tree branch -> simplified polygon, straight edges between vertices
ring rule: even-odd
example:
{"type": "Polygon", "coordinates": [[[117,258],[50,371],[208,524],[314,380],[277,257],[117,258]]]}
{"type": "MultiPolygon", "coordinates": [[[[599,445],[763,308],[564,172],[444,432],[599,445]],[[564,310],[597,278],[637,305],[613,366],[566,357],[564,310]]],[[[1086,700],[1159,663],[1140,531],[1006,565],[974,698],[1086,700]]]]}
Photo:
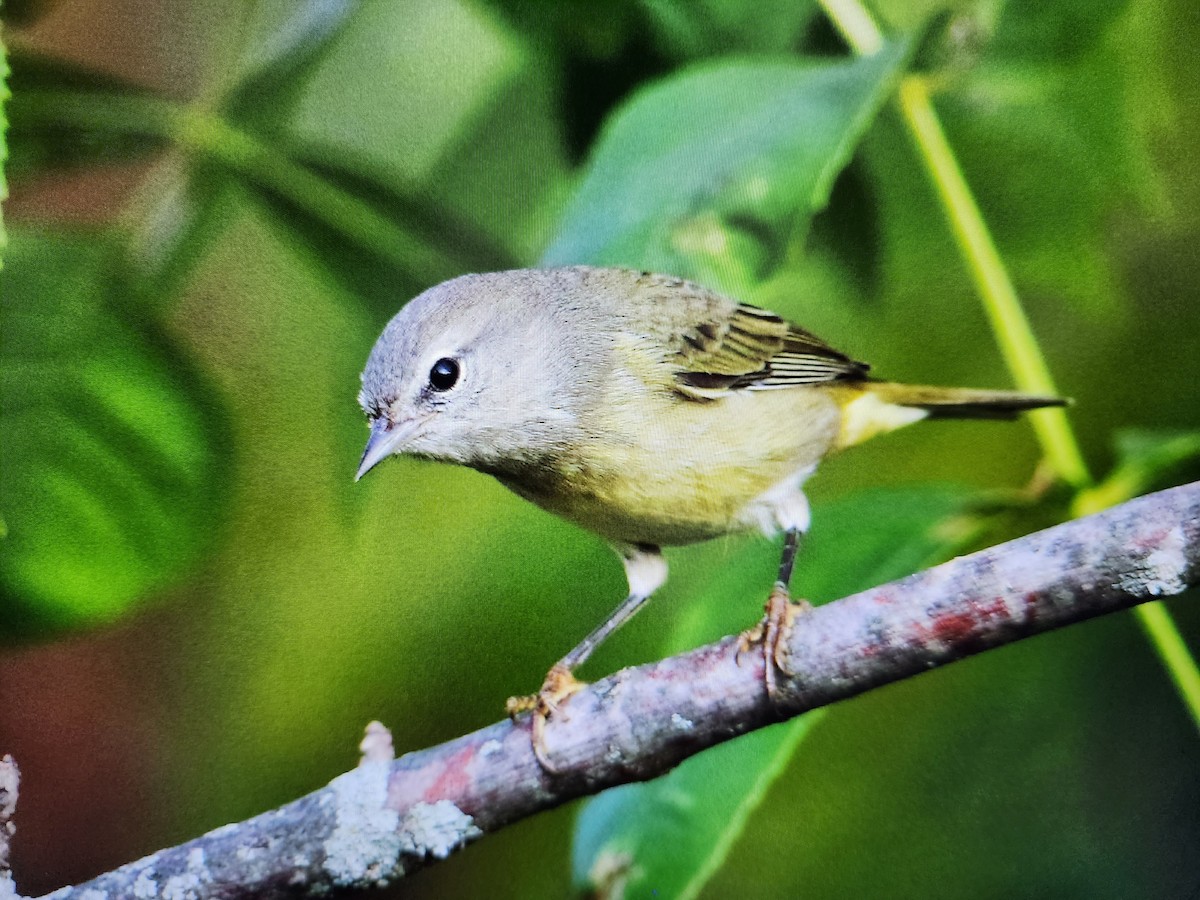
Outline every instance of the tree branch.
{"type": "Polygon", "coordinates": [[[11,755],[5,754],[0,760],[0,900],[17,897],[12,876],[10,862],[10,843],[15,830],[14,816],[18,798],[19,770],[11,755]]]}
{"type": "Polygon", "coordinates": [[[1200,482],[1144,497],[1095,516],[1064,524],[849,597],[798,616],[788,635],[775,703],[764,694],[762,654],[742,653],[739,665],[736,636],[653,664],[620,671],[568,699],[547,727],[547,750],[562,772],[551,776],[538,765],[531,750],[529,721],[503,721],[445,744],[392,759],[390,736],[379,725],[369,728],[360,765],[309,796],[48,896],[61,900],[102,896],[230,898],[326,895],[331,889],[382,886],[516,820],[621,783],[655,777],[695,753],[740,734],[1013,641],[1183,591],[1200,581],[1200,482]]]}

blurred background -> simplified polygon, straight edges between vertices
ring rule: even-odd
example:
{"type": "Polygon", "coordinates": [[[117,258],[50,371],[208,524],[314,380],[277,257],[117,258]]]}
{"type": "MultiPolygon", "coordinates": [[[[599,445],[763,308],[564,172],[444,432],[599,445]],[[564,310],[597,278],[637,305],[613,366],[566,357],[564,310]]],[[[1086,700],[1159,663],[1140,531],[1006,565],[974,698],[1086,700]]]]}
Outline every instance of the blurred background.
{"type": "MultiPolygon", "coordinates": [[[[75,882],[300,796],[354,765],[364,723],[383,720],[403,753],[496,721],[507,696],[534,690],[550,664],[611,610],[625,589],[620,565],[600,540],[555,520],[473,471],[400,460],[353,484],[366,430],[355,401],[359,370],[385,321],[424,287],[464,272],[555,262],[615,263],[687,274],[789,316],[894,380],[1001,387],[1011,384],[922,162],[887,97],[906,67],[927,71],[949,137],[1032,319],[1094,474],[1134,470],[1145,489],[1196,475],[1200,238],[1199,12],[1191,1],[898,0],[875,9],[896,41],[877,59],[854,62],[817,3],[638,0],[557,3],[528,0],[7,0],[1,12],[12,67],[1,365],[0,751],[14,754],[23,773],[13,861],[19,888],[32,895],[75,882]]],[[[1200,737],[1134,619],[1122,614],[1045,636],[844,703],[800,730],[719,854],[703,896],[1200,897],[1200,737]]],[[[798,566],[801,590],[820,601],[1064,516],[1064,490],[1027,491],[1041,455],[1028,424],[952,423],[909,429],[830,461],[811,483],[815,528],[798,566]]],[[[756,619],[777,551],[759,539],[730,539],[670,552],[671,583],[581,674],[591,678],[748,625],[756,619]]],[[[404,896],[563,897],[571,892],[575,805],[526,821],[403,883],[404,896]]],[[[1170,605],[1191,648],[1200,648],[1200,614],[1188,597],[1170,605]]],[[[620,817],[597,807],[574,852],[620,817]]],[[[677,827],[700,836],[703,810],[677,827]]]]}

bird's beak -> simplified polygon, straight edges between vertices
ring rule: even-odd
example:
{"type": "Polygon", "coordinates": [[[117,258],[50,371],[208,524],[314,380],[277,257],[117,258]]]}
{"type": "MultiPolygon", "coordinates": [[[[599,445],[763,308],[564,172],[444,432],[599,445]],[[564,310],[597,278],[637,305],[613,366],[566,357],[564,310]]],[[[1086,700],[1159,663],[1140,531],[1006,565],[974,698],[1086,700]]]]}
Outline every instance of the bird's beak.
{"type": "Polygon", "coordinates": [[[421,423],[422,419],[417,419],[393,423],[382,415],[372,423],[370,436],[368,440],[355,477],[356,482],[385,458],[399,451],[406,442],[415,434],[421,423]]]}

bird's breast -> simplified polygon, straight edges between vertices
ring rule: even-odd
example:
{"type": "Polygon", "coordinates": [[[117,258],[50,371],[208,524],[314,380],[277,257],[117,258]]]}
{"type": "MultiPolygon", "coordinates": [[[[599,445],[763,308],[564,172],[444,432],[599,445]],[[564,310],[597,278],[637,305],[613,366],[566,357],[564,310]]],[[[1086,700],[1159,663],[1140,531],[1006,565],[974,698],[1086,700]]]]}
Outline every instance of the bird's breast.
{"type": "Polygon", "coordinates": [[[517,470],[493,473],[507,486],[526,499],[612,541],[672,545],[692,543],[758,525],[761,518],[746,512],[777,486],[814,465],[832,448],[839,426],[838,406],[826,392],[816,387],[738,393],[707,403],[668,395],[641,398],[641,402],[611,405],[590,415],[586,430],[571,446],[517,470]]]}

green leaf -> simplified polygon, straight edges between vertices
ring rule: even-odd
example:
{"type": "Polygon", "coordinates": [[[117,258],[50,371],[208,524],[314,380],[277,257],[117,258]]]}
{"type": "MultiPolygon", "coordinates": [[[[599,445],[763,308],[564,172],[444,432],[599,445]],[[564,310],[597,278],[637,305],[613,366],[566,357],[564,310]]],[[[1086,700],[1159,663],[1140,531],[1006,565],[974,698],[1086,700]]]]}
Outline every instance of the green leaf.
{"type": "Polygon", "coordinates": [[[181,294],[193,269],[204,256],[215,239],[229,228],[246,190],[238,174],[219,162],[196,154],[178,174],[173,173],[156,202],[131,230],[127,256],[135,265],[138,282],[148,300],[160,307],[166,306],[181,294]]]}
{"type": "Polygon", "coordinates": [[[24,53],[13,55],[11,82],[13,93],[10,105],[12,159],[11,173],[14,180],[26,178],[47,168],[82,166],[141,158],[167,146],[169,104],[138,85],[62,61],[24,53]]]}
{"type": "MultiPolygon", "coordinates": [[[[824,712],[820,711],[783,725],[748,735],[694,757],[659,780],[612,789],[588,802],[578,818],[573,853],[573,878],[578,886],[596,890],[603,896],[636,896],[693,897],[720,867],[753,810],[758,806],[798,745],[824,712]]],[[[963,489],[936,486],[871,491],[816,509],[813,531],[801,552],[796,574],[797,594],[816,600],[837,598],[909,574],[950,554],[975,532],[974,517],[967,514],[971,495],[963,489]]],[[[670,637],[667,653],[694,645],[697,635],[712,633],[714,626],[735,630],[747,611],[764,601],[777,560],[776,549],[759,544],[744,549],[689,606],[691,614],[670,637]]]]}
{"type": "Polygon", "coordinates": [[[977,66],[954,81],[939,101],[948,135],[1008,265],[1026,295],[1044,294],[1100,309],[1117,301],[1123,284],[1119,258],[1107,244],[1116,221],[1134,207],[1147,208],[1160,201],[1155,152],[1133,120],[1142,106],[1155,107],[1159,99],[1133,91],[1130,38],[1121,20],[1128,0],[1070,0],[1049,4],[1018,0],[1007,0],[977,66]]]}
{"type": "Polygon", "coordinates": [[[294,163],[359,206],[404,236],[404,243],[395,242],[396,249],[387,253],[356,239],[357,235],[334,216],[329,205],[306,205],[268,185],[252,181],[248,184],[254,196],[271,209],[271,222],[317,256],[330,274],[387,317],[394,314],[400,298],[414,295],[429,285],[468,271],[487,271],[514,268],[521,262],[476,224],[459,216],[421,191],[406,191],[335,165],[312,164],[298,159],[294,163]]]}
{"type": "Polygon", "coordinates": [[[1128,429],[1117,432],[1115,442],[1119,462],[1117,469],[1136,470],[1147,488],[1171,476],[1184,466],[1200,459],[1200,430],[1166,430],[1128,429]]]}
{"type": "Polygon", "coordinates": [[[361,0],[270,0],[257,4],[254,12],[257,22],[248,28],[249,36],[245,43],[246,53],[241,61],[237,84],[224,104],[227,109],[236,110],[238,122],[244,124],[254,120],[269,130],[277,125],[296,100],[313,71],[317,68],[352,16],[363,5],[361,0]]]}
{"type": "MultiPolygon", "coordinates": [[[[609,0],[601,5],[589,0],[559,0],[549,3],[531,3],[526,0],[489,0],[488,4],[523,33],[554,48],[558,54],[577,61],[605,61],[607,70],[658,70],[669,61],[745,52],[788,53],[801,44],[806,29],[819,12],[814,0],[769,0],[751,5],[738,0],[697,0],[684,4],[660,0],[609,0]]],[[[585,91],[570,99],[586,102],[585,91]]],[[[609,73],[592,68],[591,75],[602,76],[609,73]]]]}
{"type": "Polygon", "coordinates": [[[219,466],[225,441],[219,403],[177,346],[155,326],[132,317],[131,288],[111,242],[93,236],[41,235],[22,230],[14,233],[2,286],[4,328],[0,347],[0,386],[5,403],[0,419],[0,439],[6,456],[0,478],[0,511],[9,531],[0,562],[0,632],[23,633],[109,621],[179,574],[207,547],[219,521],[219,466]]]}
{"type": "Polygon", "coordinates": [[[1004,0],[993,50],[1009,57],[1016,58],[1042,59],[1057,64],[1075,59],[1094,48],[1112,25],[1126,10],[1130,0],[1057,0],[1051,4],[1040,0],[1004,0]]]}
{"type": "Polygon", "coordinates": [[[547,264],[588,263],[654,269],[692,277],[733,290],[761,280],[827,201],[834,178],[850,159],[856,145],[899,76],[908,51],[907,44],[893,44],[873,57],[849,61],[734,61],[694,67],[642,91],[617,112],[602,133],[556,239],[543,258],[547,264]]]}
{"type": "MultiPolygon", "coordinates": [[[[8,125],[5,106],[11,96],[8,85],[8,79],[10,72],[7,61],[7,49],[0,38],[0,272],[4,268],[4,252],[7,246],[7,235],[4,224],[3,203],[8,198],[8,185],[6,175],[6,170],[8,159],[8,125]]],[[[4,526],[0,521],[0,530],[4,526]]]]}
{"type": "Polygon", "coordinates": [[[553,126],[549,85],[512,38],[465,3],[408,8],[377,2],[336,3],[324,12],[274,4],[259,18],[269,23],[258,28],[281,48],[246,63],[249,75],[230,89],[215,111],[188,109],[176,131],[190,164],[165,194],[138,236],[135,250],[158,291],[173,291],[219,226],[230,194],[243,187],[268,207],[273,222],[298,243],[310,249],[331,274],[390,315],[401,298],[468,269],[512,268],[541,243],[540,196],[552,194],[563,166],[553,126]],[[463,55],[439,55],[415,65],[431,43],[460,45],[463,55]],[[382,70],[362,68],[364,55],[387,62],[382,70]]]}
{"type": "MultiPolygon", "coordinates": [[[[522,77],[524,49],[495,22],[464,2],[406,5],[375,1],[361,3],[293,85],[268,122],[257,116],[257,105],[243,106],[250,99],[239,93],[230,96],[225,116],[240,127],[253,123],[255,132],[285,135],[287,148],[301,148],[306,158],[319,163],[335,164],[378,179],[403,179],[410,185],[420,185],[435,173],[458,142],[470,138],[473,123],[493,104],[502,90],[522,77]],[[429,53],[435,46],[456,48],[454,53],[429,53]],[[363,58],[373,59],[377,65],[363,66],[363,58]]],[[[490,134],[479,140],[494,141],[498,135],[490,134]]]]}
{"type": "Polygon", "coordinates": [[[1082,512],[1094,512],[1125,501],[1155,489],[1200,475],[1200,430],[1163,430],[1129,429],[1117,432],[1115,439],[1117,463],[1102,482],[1080,493],[1075,505],[1082,512]]]}
{"type": "Polygon", "coordinates": [[[613,788],[588,802],[579,815],[572,855],[573,876],[577,889],[602,898],[639,897],[694,898],[721,866],[755,808],[765,799],[770,786],[786,765],[796,747],[825,713],[817,711],[786,725],[751,733],[702,753],[656,781],[613,788]]]}
{"type": "Polygon", "coordinates": [[[817,4],[811,0],[771,0],[750,4],[737,0],[698,0],[685,4],[662,0],[639,0],[638,4],[648,25],[655,43],[675,59],[741,52],[788,53],[798,44],[806,28],[818,12],[817,4]],[[763,27],[763,22],[771,22],[770,27],[763,27]]]}
{"type": "MultiPolygon", "coordinates": [[[[13,84],[15,95],[10,104],[12,156],[10,170],[13,181],[32,178],[50,169],[84,167],[132,161],[165,150],[182,136],[186,108],[135,84],[63,61],[25,53],[14,55],[13,84]]],[[[154,293],[161,297],[172,295],[209,234],[220,226],[219,200],[227,195],[232,179],[229,172],[198,154],[166,188],[167,202],[134,226],[137,237],[131,254],[154,278],[154,293]]]]}
{"type": "Polygon", "coordinates": [[[259,0],[251,14],[256,20],[246,26],[245,52],[240,63],[238,75],[241,85],[254,84],[261,88],[267,87],[266,79],[276,83],[298,76],[338,33],[350,16],[364,4],[359,0],[259,0]]]}

